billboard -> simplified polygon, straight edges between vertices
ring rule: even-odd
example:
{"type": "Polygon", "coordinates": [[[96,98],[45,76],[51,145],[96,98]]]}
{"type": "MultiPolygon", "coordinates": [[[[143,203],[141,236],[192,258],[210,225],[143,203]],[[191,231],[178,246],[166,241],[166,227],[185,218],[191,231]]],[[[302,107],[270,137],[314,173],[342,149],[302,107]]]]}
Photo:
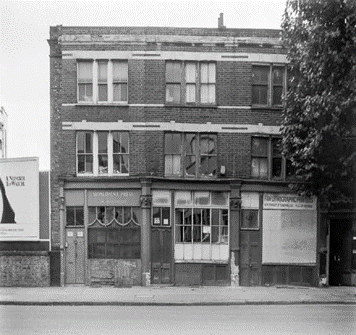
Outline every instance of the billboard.
{"type": "Polygon", "coordinates": [[[0,159],[0,241],[31,240],[39,240],[39,160],[36,156],[29,158],[0,159]]]}

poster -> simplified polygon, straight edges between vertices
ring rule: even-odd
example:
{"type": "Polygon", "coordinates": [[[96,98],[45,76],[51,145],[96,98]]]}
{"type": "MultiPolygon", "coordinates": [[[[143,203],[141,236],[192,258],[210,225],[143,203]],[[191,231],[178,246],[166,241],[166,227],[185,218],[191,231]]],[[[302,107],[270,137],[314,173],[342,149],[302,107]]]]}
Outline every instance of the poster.
{"type": "Polygon", "coordinates": [[[31,240],[39,240],[39,161],[37,157],[29,158],[0,159],[0,241],[31,240]]]}

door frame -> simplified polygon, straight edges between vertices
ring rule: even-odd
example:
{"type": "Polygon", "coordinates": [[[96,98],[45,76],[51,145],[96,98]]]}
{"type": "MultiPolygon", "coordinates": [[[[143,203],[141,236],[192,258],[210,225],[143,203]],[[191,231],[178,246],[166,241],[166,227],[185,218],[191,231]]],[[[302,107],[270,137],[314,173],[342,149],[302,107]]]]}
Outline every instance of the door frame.
{"type": "MultiPolygon", "coordinates": [[[[262,247],[263,231],[262,227],[263,223],[263,210],[261,210],[262,206],[263,198],[262,194],[259,194],[259,208],[255,207],[247,208],[249,207],[241,207],[240,211],[239,220],[239,247],[240,251],[239,260],[239,280],[240,286],[242,281],[242,273],[241,271],[243,263],[242,262],[243,257],[242,256],[241,240],[242,238],[243,232],[249,232],[249,252],[248,256],[249,260],[248,265],[251,269],[250,250],[250,237],[252,232],[258,234],[258,246],[257,246],[259,253],[259,258],[257,264],[257,273],[258,277],[257,281],[256,286],[261,286],[262,282],[262,247]],[[245,228],[242,228],[242,219],[244,210],[257,210],[258,228],[253,228],[249,229],[245,228]]],[[[250,270],[249,268],[248,277],[248,286],[251,286],[251,281],[250,270]]]]}
{"type": "MultiPolygon", "coordinates": [[[[84,226],[68,226],[70,227],[65,227],[65,231],[64,260],[65,267],[64,280],[64,284],[67,285],[84,285],[86,282],[86,230],[84,226]],[[75,279],[75,283],[68,283],[68,277],[69,269],[67,261],[68,261],[68,246],[69,248],[68,239],[68,232],[72,230],[75,239],[76,242],[78,238],[82,239],[82,244],[83,248],[82,253],[82,266],[83,270],[82,277],[83,278],[80,282],[76,283],[77,279],[76,271],[74,275],[75,279]],[[82,233],[82,236],[78,236],[78,232],[82,233]]],[[[75,268],[77,268],[77,264],[75,264],[75,268]]]]}

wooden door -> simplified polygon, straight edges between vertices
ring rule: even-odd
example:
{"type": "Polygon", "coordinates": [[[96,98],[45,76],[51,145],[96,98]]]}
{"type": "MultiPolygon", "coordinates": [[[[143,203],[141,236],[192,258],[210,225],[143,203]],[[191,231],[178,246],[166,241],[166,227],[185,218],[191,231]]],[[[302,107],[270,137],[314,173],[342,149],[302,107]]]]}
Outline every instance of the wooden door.
{"type": "Polygon", "coordinates": [[[261,255],[261,239],[259,230],[241,230],[240,233],[240,286],[256,286],[261,284],[261,262],[262,264],[261,255]]]}
{"type": "Polygon", "coordinates": [[[84,284],[85,270],[84,272],[85,258],[85,251],[84,232],[84,228],[66,228],[66,265],[66,284],[84,284]]]}
{"type": "Polygon", "coordinates": [[[171,227],[167,228],[159,227],[161,228],[152,227],[151,236],[151,262],[152,266],[151,273],[151,280],[152,284],[170,284],[172,281],[172,250],[171,231],[171,227]]]}

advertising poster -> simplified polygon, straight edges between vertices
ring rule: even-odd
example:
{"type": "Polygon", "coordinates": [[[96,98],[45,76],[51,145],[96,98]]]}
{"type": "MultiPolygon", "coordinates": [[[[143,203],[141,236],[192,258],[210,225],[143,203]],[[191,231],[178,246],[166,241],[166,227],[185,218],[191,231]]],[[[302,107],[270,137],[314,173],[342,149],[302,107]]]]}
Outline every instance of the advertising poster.
{"type": "Polygon", "coordinates": [[[37,157],[29,158],[0,159],[0,241],[35,240],[39,240],[39,161],[37,157]]]}

